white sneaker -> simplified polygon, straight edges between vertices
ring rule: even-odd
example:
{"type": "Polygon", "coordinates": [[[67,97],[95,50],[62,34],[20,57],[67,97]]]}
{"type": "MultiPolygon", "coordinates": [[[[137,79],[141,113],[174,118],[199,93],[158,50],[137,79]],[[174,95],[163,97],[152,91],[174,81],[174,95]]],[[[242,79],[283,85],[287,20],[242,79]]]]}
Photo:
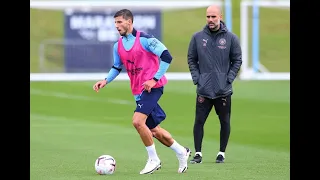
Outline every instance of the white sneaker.
{"type": "Polygon", "coordinates": [[[159,160],[148,159],[147,163],[145,167],[141,172],[140,170],[140,174],[151,174],[155,171],[160,169],[161,167],[161,161],[159,160]]]}
{"type": "Polygon", "coordinates": [[[187,164],[189,156],[190,156],[191,152],[189,148],[185,148],[186,150],[186,152],[184,154],[180,155],[177,154],[177,157],[179,161],[179,166],[178,173],[182,173],[186,172],[188,168],[188,164],[187,164]]]}

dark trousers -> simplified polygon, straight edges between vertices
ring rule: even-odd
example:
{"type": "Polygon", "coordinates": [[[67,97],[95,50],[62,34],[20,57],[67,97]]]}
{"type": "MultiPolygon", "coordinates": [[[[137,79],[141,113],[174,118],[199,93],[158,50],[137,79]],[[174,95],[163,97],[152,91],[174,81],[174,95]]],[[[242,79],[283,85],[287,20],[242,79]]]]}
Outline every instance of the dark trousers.
{"type": "Polygon", "coordinates": [[[231,126],[230,126],[231,104],[231,95],[225,97],[221,97],[216,99],[211,99],[207,98],[197,95],[196,104],[196,112],[193,132],[194,138],[194,143],[195,151],[197,152],[201,152],[203,136],[204,134],[204,125],[213,107],[215,108],[215,111],[219,119],[220,123],[220,150],[221,152],[225,152],[228,142],[229,139],[231,126]]]}

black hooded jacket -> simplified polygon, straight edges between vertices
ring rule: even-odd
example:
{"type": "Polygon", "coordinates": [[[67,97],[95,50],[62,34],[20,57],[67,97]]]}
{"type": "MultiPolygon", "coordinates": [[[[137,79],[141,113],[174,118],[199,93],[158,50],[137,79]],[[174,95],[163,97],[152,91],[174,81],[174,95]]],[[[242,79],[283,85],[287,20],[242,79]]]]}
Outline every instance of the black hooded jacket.
{"type": "Polygon", "coordinates": [[[242,62],[242,53],[238,37],[227,29],[223,21],[221,21],[219,30],[215,32],[211,32],[207,24],[202,31],[197,32],[193,35],[189,45],[188,54],[188,63],[194,85],[197,85],[197,94],[209,98],[214,99],[232,94],[233,92],[232,87],[232,83],[235,79],[240,69],[242,62]]]}

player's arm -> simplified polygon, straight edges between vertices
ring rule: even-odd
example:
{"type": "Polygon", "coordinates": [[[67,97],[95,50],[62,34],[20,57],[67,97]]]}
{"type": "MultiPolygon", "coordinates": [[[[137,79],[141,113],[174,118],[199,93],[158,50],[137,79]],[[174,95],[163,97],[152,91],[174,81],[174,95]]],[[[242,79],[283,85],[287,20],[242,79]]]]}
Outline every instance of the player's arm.
{"type": "Polygon", "coordinates": [[[193,35],[189,44],[188,52],[187,56],[189,69],[190,71],[193,82],[195,85],[199,82],[198,81],[200,75],[198,59],[198,55],[197,51],[195,35],[193,35]]]}
{"type": "Polygon", "coordinates": [[[228,73],[227,80],[230,83],[232,83],[235,79],[239,71],[242,64],[242,52],[238,37],[235,34],[232,39],[230,53],[230,68],[228,73]]]}
{"type": "Polygon", "coordinates": [[[167,71],[169,67],[172,60],[172,57],[170,53],[163,43],[158,40],[157,38],[153,37],[148,37],[150,38],[145,38],[141,41],[143,42],[142,44],[146,50],[147,50],[158,56],[160,59],[160,65],[158,70],[155,74],[153,79],[156,81],[160,80],[162,77],[167,71]]]}
{"type": "Polygon", "coordinates": [[[123,64],[120,59],[120,57],[118,53],[118,43],[115,43],[113,47],[113,51],[114,63],[107,76],[105,79],[107,82],[108,83],[112,82],[120,73],[122,69],[123,64]]]}

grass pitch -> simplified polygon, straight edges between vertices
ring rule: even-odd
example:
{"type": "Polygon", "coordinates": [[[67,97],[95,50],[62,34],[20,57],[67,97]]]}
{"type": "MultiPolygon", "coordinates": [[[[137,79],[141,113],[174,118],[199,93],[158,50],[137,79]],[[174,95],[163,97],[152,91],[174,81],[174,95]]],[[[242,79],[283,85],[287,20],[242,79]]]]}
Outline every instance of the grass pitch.
{"type": "MultiPolygon", "coordinates": [[[[139,175],[140,170],[144,167],[147,157],[147,153],[137,133],[133,127],[131,121],[135,103],[130,91],[128,82],[115,81],[96,94],[92,89],[93,82],[30,82],[30,99],[31,103],[30,118],[30,175],[32,180],[83,180],[114,179],[118,180],[137,179],[171,179],[210,180],[214,179],[225,180],[289,180],[290,164],[290,115],[290,98],[289,81],[268,82],[244,81],[236,81],[234,85],[234,93],[232,103],[231,135],[226,155],[226,161],[223,165],[214,163],[216,155],[219,149],[219,121],[213,110],[206,123],[203,147],[203,164],[190,164],[186,174],[177,174],[178,162],[173,151],[156,141],[156,147],[163,164],[162,169],[151,175],[139,175]],[[112,155],[117,160],[117,168],[115,174],[108,176],[101,176],[95,173],[94,166],[95,159],[102,154],[112,155]]],[[[167,129],[179,143],[190,148],[194,151],[192,132],[195,108],[195,88],[190,81],[169,81],[160,103],[169,117],[160,125],[167,129]]]]}

